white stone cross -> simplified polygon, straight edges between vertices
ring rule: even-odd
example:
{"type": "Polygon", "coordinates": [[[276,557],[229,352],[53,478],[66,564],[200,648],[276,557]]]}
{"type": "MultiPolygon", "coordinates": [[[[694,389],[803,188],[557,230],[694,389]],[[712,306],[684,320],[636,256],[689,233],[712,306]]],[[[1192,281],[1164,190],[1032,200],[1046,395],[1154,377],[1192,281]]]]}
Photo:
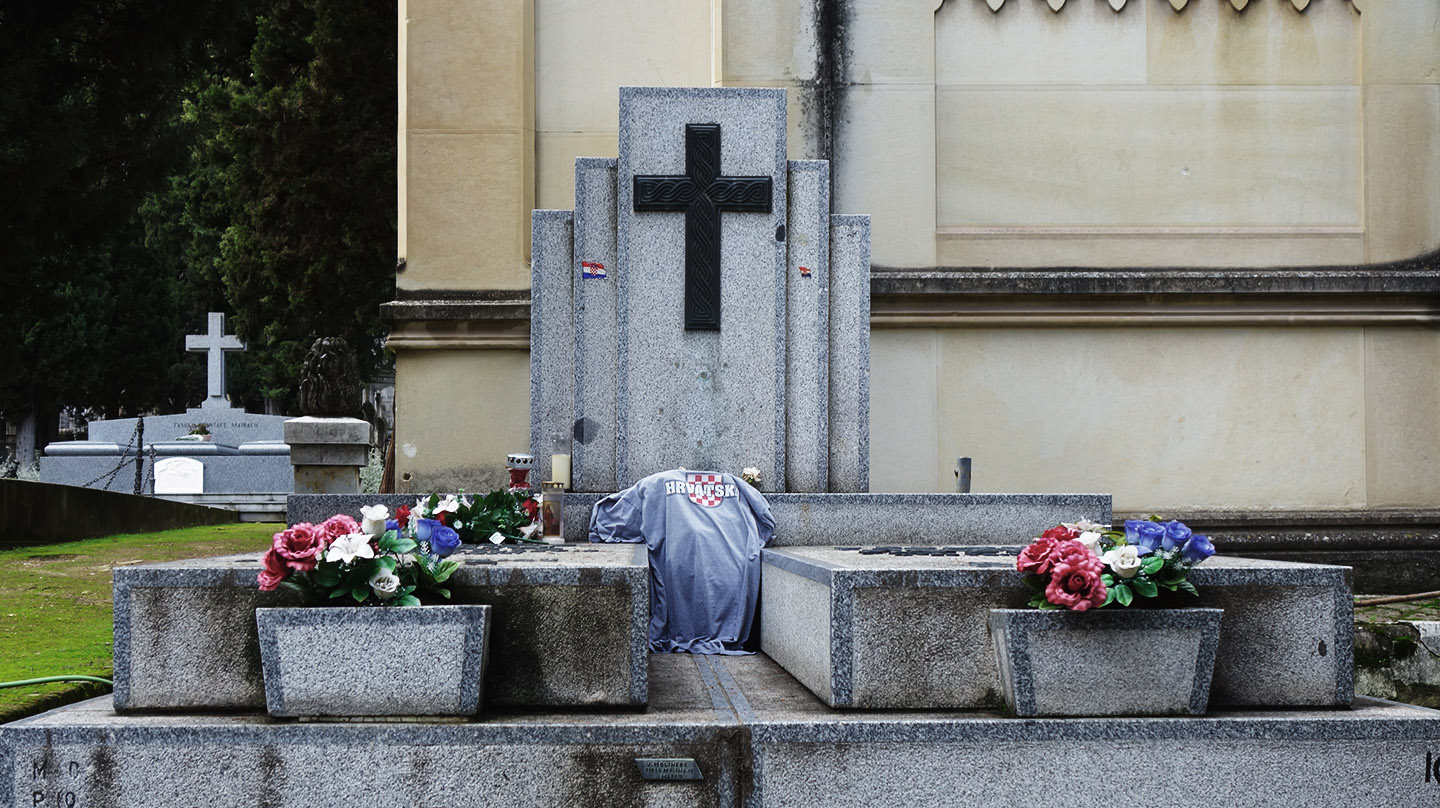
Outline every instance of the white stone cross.
{"type": "Polygon", "coordinates": [[[245,345],[234,335],[224,335],[224,313],[210,312],[208,316],[208,329],[206,334],[186,336],[186,350],[190,352],[207,352],[207,397],[201,407],[227,407],[224,351],[245,351],[245,345]]]}

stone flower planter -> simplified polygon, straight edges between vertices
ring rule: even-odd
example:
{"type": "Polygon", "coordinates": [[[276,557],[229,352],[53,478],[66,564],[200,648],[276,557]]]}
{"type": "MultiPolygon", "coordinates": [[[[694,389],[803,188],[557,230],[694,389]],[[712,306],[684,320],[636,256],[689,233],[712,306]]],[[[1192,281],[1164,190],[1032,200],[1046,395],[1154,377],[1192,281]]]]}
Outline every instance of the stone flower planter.
{"type": "Polygon", "coordinates": [[[463,716],[479,713],[491,621],[491,606],[449,605],[412,607],[318,607],[260,608],[256,610],[267,711],[274,717],[463,716]]]}
{"type": "Polygon", "coordinates": [[[1107,609],[1082,612],[1023,609],[991,609],[988,623],[998,659],[1000,681],[1006,702],[1017,715],[1063,717],[1200,715],[1206,713],[1223,609],[1107,609]]]}

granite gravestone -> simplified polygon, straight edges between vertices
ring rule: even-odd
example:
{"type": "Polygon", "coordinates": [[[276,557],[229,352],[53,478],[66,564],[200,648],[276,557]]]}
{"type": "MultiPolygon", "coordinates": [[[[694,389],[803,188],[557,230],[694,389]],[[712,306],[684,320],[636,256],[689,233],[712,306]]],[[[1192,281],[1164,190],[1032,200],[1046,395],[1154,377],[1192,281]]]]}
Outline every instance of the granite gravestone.
{"type": "Polygon", "coordinates": [[[868,218],[829,215],[828,163],[786,160],[785,91],[770,89],[625,87],[621,89],[619,160],[581,158],[576,165],[576,210],[534,212],[532,235],[532,444],[541,480],[549,477],[550,436],[557,432],[573,437],[572,489],[579,491],[616,491],[655,471],[676,467],[737,472],[748,465],[761,469],[763,491],[865,491],[868,485],[868,218]],[[853,310],[832,317],[830,308],[836,300],[853,310]]]}
{"type": "Polygon", "coordinates": [[[133,465],[137,449],[143,453],[143,493],[189,496],[196,494],[256,494],[292,491],[293,483],[288,447],[282,439],[285,416],[253,414],[232,406],[225,394],[225,353],[244,350],[244,345],[233,335],[225,334],[223,313],[210,312],[206,333],[186,336],[185,350],[207,354],[206,396],[198,407],[188,408],[185,413],[145,416],[142,438],[137,417],[91,421],[88,440],[58,442],[47,445],[39,464],[42,481],[131,493],[134,486],[133,469],[111,474],[119,466],[133,465]],[[201,492],[156,490],[150,480],[160,472],[151,465],[156,458],[189,457],[204,465],[205,489],[201,492]],[[209,435],[204,442],[188,438],[202,426],[209,435]]]}

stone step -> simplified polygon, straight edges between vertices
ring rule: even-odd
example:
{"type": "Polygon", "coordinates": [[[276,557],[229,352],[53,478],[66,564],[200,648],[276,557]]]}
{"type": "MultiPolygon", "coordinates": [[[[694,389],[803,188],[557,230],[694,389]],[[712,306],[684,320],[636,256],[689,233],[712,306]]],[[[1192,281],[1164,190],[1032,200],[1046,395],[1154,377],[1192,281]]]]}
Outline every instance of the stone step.
{"type": "MultiPolygon", "coordinates": [[[[651,656],[652,701],[647,711],[504,711],[488,709],[477,721],[462,723],[295,722],[271,720],[260,711],[199,715],[118,715],[105,696],[0,727],[0,806],[106,806],[112,808],[211,805],[430,805],[454,808],[611,805],[766,806],[842,808],[883,805],[1155,805],[1206,808],[1218,805],[1433,806],[1440,795],[1440,717],[1438,711],[1362,698],[1349,709],[1213,711],[1202,718],[1016,719],[982,711],[857,712],[829,709],[764,655],[743,657],[651,656]],[[694,759],[703,780],[645,781],[636,758],[694,759]]],[[[1099,693],[1123,690],[1086,682],[1099,693]]]]}

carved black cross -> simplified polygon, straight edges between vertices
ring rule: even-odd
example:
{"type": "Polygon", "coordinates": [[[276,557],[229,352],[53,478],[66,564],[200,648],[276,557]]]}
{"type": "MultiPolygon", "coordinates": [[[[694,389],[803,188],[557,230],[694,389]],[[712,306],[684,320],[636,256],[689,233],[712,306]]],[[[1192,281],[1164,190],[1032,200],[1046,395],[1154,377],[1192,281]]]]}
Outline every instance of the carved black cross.
{"type": "Polygon", "coordinates": [[[686,129],[686,173],[682,175],[635,175],[633,182],[634,211],[639,212],[682,212],[686,214],[685,326],[686,330],[718,330],[720,326],[720,212],[770,212],[772,208],[772,179],[766,176],[720,176],[721,135],[719,124],[687,124],[686,129]]]}

